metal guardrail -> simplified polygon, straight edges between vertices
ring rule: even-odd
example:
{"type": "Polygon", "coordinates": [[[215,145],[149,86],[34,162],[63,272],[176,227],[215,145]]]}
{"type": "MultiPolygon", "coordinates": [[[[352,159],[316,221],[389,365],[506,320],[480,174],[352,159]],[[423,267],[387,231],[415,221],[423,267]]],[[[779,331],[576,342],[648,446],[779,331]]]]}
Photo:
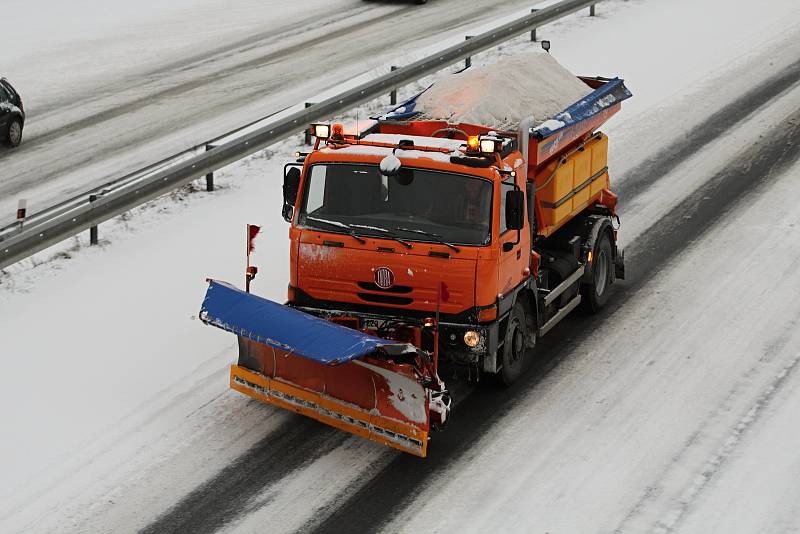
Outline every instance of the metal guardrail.
{"type": "MultiPolygon", "coordinates": [[[[113,180],[85,191],[75,196],[57,203],[24,218],[24,225],[17,221],[0,228],[0,243],[9,238],[25,231],[33,229],[36,225],[41,224],[80,207],[93,197],[98,197],[119,191],[137,182],[147,178],[156,172],[175,165],[193,156],[209,150],[222,140],[233,137],[242,132],[283,112],[294,106],[288,106],[214,138],[191,147],[179,153],[167,157],[157,162],[113,180]]],[[[213,189],[213,177],[211,179],[209,191],[213,189]]],[[[214,174],[207,174],[207,182],[214,174]]]]}
{"type": "MultiPolygon", "coordinates": [[[[15,231],[8,226],[0,236],[0,269],[10,265],[46,248],[125,212],[258,151],[288,136],[301,131],[310,123],[324,119],[377,97],[389,93],[397,87],[417,80],[487,49],[587,7],[593,8],[600,0],[564,0],[471,38],[464,42],[400,68],[305,109],[296,112],[202,153],[190,155],[197,147],[110,183],[82,194],[32,216],[15,231]],[[89,201],[90,193],[96,200],[89,201]]],[[[216,139],[223,139],[265,120],[261,119],[216,139]]]]}

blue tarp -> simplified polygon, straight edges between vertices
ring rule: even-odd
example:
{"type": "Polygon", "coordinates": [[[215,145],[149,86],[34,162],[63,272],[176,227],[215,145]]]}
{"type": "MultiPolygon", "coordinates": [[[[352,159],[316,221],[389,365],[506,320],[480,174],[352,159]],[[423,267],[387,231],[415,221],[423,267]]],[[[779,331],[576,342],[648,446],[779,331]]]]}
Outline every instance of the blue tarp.
{"type": "Polygon", "coordinates": [[[407,121],[413,119],[422,113],[416,109],[417,99],[432,86],[430,86],[411,98],[391,109],[381,116],[371,117],[373,120],[386,121],[407,121]]]}
{"type": "MultiPolygon", "coordinates": [[[[589,118],[607,108],[632,96],[631,92],[624,86],[624,80],[619,78],[608,79],[602,78],[608,81],[585,97],[569,106],[564,110],[551,118],[562,122],[563,126],[556,128],[539,127],[533,129],[532,133],[543,139],[567,127],[589,118]]],[[[382,116],[373,117],[374,120],[385,121],[404,121],[411,120],[423,113],[417,109],[417,100],[428,88],[390,110],[382,116]]]]}
{"type": "Polygon", "coordinates": [[[243,291],[227,283],[211,280],[200,313],[200,318],[206,323],[266,345],[282,350],[328,365],[336,365],[371,354],[379,347],[395,344],[389,341],[341,326],[269,300],[243,291]]]}
{"type": "Polygon", "coordinates": [[[532,130],[539,138],[543,139],[562,129],[587,119],[607,108],[632,96],[631,92],[624,86],[624,80],[617,78],[609,80],[604,84],[582,99],[568,107],[552,118],[564,124],[557,128],[539,127],[532,130]]]}

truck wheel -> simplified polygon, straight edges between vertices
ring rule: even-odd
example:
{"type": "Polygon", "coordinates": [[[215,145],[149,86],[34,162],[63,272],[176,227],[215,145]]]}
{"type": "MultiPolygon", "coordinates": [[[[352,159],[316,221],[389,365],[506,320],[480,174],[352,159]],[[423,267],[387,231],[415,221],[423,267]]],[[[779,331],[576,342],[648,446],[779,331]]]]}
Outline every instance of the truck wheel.
{"type": "Polygon", "coordinates": [[[612,249],[609,237],[607,233],[603,233],[600,237],[593,250],[593,258],[591,268],[591,282],[581,286],[582,299],[581,303],[585,311],[589,313],[596,313],[604,306],[608,299],[610,286],[612,281],[613,267],[612,249]]]}
{"type": "Polygon", "coordinates": [[[498,376],[499,381],[501,385],[508,386],[512,384],[518,379],[525,367],[525,352],[527,344],[525,339],[528,339],[527,326],[525,314],[522,306],[518,301],[514,306],[509,317],[502,352],[501,360],[502,366],[498,376]]]}
{"type": "Polygon", "coordinates": [[[13,147],[17,147],[21,143],[22,133],[22,126],[21,122],[17,119],[12,119],[8,127],[7,138],[7,142],[9,146],[13,147]]]}

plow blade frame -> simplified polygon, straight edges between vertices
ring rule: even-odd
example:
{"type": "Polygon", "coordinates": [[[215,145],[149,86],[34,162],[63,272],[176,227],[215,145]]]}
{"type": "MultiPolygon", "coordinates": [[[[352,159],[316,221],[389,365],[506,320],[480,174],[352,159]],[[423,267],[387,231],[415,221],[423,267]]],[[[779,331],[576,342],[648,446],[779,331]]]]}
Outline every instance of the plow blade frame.
{"type": "Polygon", "coordinates": [[[421,383],[418,371],[412,364],[395,362],[389,354],[395,352],[402,355],[409,348],[415,354],[413,346],[384,339],[334,323],[240,290],[226,283],[211,280],[199,317],[206,323],[238,335],[239,363],[231,367],[230,387],[255,399],[293,411],[367,439],[422,457],[426,455],[430,420],[428,390],[421,383]]]}
{"type": "Polygon", "coordinates": [[[230,375],[230,388],[257,400],[277,406],[312,418],[323,423],[390,447],[421,457],[426,457],[428,432],[416,426],[377,414],[354,405],[338,401],[324,394],[305,389],[276,378],[271,378],[237,365],[232,365],[230,375]]]}

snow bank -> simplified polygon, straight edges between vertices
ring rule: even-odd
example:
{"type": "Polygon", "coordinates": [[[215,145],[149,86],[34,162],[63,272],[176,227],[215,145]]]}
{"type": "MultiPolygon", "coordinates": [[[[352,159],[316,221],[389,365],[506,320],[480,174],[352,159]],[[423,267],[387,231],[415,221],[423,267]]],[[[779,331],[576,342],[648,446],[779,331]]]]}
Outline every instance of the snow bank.
{"type": "Polygon", "coordinates": [[[536,52],[507,57],[488,66],[472,68],[439,81],[418,99],[418,108],[427,119],[443,119],[453,123],[481,124],[497,129],[514,130],[525,117],[533,115],[537,124],[555,115],[593,91],[590,88],[557,62],[549,53],[536,52]]]}

